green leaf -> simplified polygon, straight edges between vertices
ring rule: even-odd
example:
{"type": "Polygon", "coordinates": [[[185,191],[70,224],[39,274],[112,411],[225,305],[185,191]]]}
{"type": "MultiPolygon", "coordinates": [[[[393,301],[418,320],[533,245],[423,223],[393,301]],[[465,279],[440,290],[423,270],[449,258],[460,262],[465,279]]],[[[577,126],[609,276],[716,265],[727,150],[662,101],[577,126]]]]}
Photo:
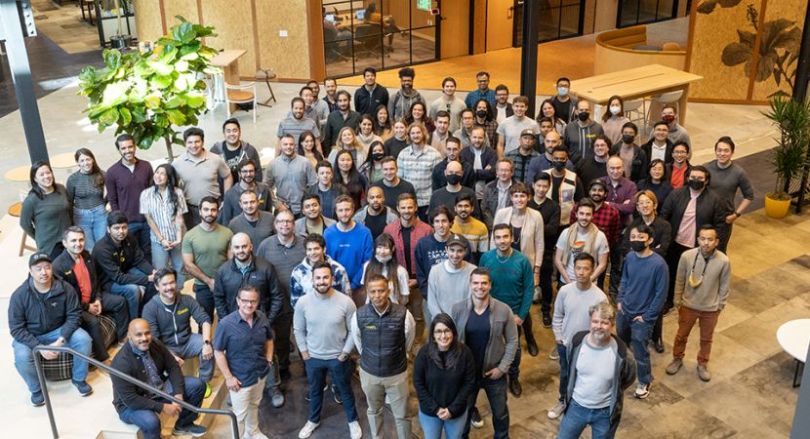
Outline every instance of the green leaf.
{"type": "Polygon", "coordinates": [[[119,115],[118,111],[114,108],[110,108],[99,116],[99,124],[105,126],[110,126],[116,123],[118,119],[119,115]]]}
{"type": "Polygon", "coordinates": [[[119,125],[124,126],[129,126],[132,121],[132,116],[131,112],[127,108],[121,107],[119,110],[120,120],[119,125]]]}
{"type": "Polygon", "coordinates": [[[166,111],[166,114],[170,123],[174,125],[180,126],[186,124],[186,117],[181,111],[174,109],[166,111]]]}
{"type": "Polygon", "coordinates": [[[139,124],[143,123],[147,120],[146,116],[145,109],[141,107],[137,107],[139,108],[133,108],[131,112],[132,114],[133,121],[134,121],[139,124]]]}
{"type": "Polygon", "coordinates": [[[168,88],[173,83],[173,79],[171,75],[166,76],[157,76],[152,79],[152,84],[157,88],[162,90],[168,88]]]}
{"type": "Polygon", "coordinates": [[[159,108],[161,104],[161,97],[158,95],[153,94],[148,96],[144,99],[144,100],[146,107],[153,110],[159,108]]]}
{"type": "Polygon", "coordinates": [[[203,107],[206,99],[204,95],[200,94],[188,94],[186,100],[187,105],[192,108],[197,109],[203,107]]]}
{"type": "Polygon", "coordinates": [[[118,69],[121,64],[121,51],[111,49],[107,49],[103,51],[102,57],[105,65],[108,69],[113,70],[118,69]]]}
{"type": "Polygon", "coordinates": [[[170,75],[173,71],[173,67],[171,65],[164,63],[160,61],[149,61],[149,66],[154,69],[157,74],[162,76],[166,76],[170,75]]]}

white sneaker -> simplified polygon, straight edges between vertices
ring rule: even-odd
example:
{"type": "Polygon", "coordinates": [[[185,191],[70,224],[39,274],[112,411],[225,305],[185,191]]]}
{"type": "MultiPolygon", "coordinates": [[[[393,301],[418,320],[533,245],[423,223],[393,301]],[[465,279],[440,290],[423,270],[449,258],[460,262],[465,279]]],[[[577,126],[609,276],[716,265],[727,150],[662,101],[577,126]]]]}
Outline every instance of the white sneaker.
{"type": "Polygon", "coordinates": [[[319,423],[314,423],[310,421],[307,421],[303,428],[299,431],[298,438],[301,439],[306,439],[310,437],[314,431],[316,429],[319,427],[319,423]]]}
{"type": "Polygon", "coordinates": [[[635,391],[634,396],[639,399],[643,399],[647,398],[650,392],[650,385],[648,384],[644,384],[638,383],[635,391]]]}
{"type": "Polygon", "coordinates": [[[556,348],[552,348],[549,354],[549,359],[555,360],[559,360],[560,356],[559,357],[559,353],[556,348]]]}
{"type": "Polygon", "coordinates": [[[348,424],[350,432],[350,437],[353,439],[361,439],[362,437],[362,430],[360,425],[358,421],[354,421],[349,423],[348,424]]]}
{"type": "Polygon", "coordinates": [[[560,417],[563,413],[566,407],[566,403],[562,401],[558,401],[555,406],[548,410],[547,415],[548,419],[556,419],[560,417]]]}

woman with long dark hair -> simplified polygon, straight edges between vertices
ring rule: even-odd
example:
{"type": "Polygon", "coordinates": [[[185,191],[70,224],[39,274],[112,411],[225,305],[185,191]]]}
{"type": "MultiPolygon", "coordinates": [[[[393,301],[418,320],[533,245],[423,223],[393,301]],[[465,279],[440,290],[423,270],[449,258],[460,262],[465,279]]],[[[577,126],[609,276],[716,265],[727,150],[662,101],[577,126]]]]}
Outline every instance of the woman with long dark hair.
{"type": "Polygon", "coordinates": [[[22,205],[20,217],[20,225],[24,232],[36,241],[37,251],[47,253],[53,259],[61,253],[63,249],[61,242],[63,230],[72,225],[72,214],[70,201],[65,187],[55,182],[53,172],[49,163],[45,161],[37,161],[31,165],[29,177],[31,188],[22,205]]]}
{"type": "Polygon", "coordinates": [[[379,136],[384,142],[392,136],[393,136],[393,128],[391,119],[386,105],[380,105],[375,109],[373,129],[375,134],[379,136]]]}
{"type": "Polygon", "coordinates": [[[655,194],[657,201],[657,213],[660,214],[664,202],[669,195],[674,190],[666,178],[666,165],[664,161],[660,159],[655,159],[650,162],[648,170],[648,178],[642,180],[638,183],[637,188],[638,192],[645,190],[650,190],[655,194]]]}
{"type": "Polygon", "coordinates": [[[359,173],[355,160],[351,152],[347,150],[343,150],[338,152],[335,158],[335,162],[334,183],[344,187],[348,195],[350,195],[358,209],[364,204],[365,198],[365,193],[368,183],[365,177],[359,173]]]}
{"type": "Polygon", "coordinates": [[[547,117],[551,119],[555,130],[558,134],[563,135],[567,123],[556,115],[556,110],[551,99],[545,99],[541,104],[540,109],[536,118],[538,121],[544,117],[547,117]]]}
{"type": "Polygon", "coordinates": [[[409,289],[408,283],[409,277],[407,270],[396,262],[394,257],[395,253],[395,243],[393,237],[386,233],[382,233],[375,241],[375,247],[374,256],[364,265],[361,283],[365,284],[365,279],[374,274],[378,274],[389,280],[390,298],[392,302],[404,305],[408,303],[409,289]]]}
{"type": "Polygon", "coordinates": [[[474,126],[479,126],[484,128],[488,142],[486,145],[494,148],[497,143],[497,129],[499,124],[496,119],[495,111],[489,101],[485,99],[481,99],[476,102],[474,109],[474,126]]]}
{"type": "Polygon", "coordinates": [[[140,213],[144,215],[150,228],[152,264],[155,269],[170,267],[176,271],[178,289],[182,289],[183,281],[183,263],[181,245],[185,229],[184,215],[188,210],[183,191],[178,186],[178,180],[174,169],[169,163],[158,166],[153,175],[153,185],[140,193],[140,213]]]}
{"type": "MultiPolygon", "coordinates": [[[[415,123],[420,123],[426,127],[428,134],[432,134],[435,129],[435,125],[432,119],[428,116],[425,104],[420,101],[416,101],[411,106],[404,119],[408,126],[409,126],[415,123]]],[[[425,139],[429,142],[429,139],[425,139]]]]}
{"type": "Polygon", "coordinates": [[[301,132],[299,138],[297,152],[299,155],[309,160],[314,169],[319,161],[323,160],[323,156],[317,148],[316,138],[312,132],[308,130],[301,132]]]}
{"type": "Polygon", "coordinates": [[[68,177],[66,184],[67,196],[73,207],[73,222],[85,231],[85,249],[90,253],[96,242],[105,236],[107,227],[106,220],[107,215],[106,208],[106,200],[104,196],[104,175],[97,164],[94,154],[88,148],[80,148],[75,152],[74,157],[79,169],[68,177]]]}
{"type": "Polygon", "coordinates": [[[383,143],[379,141],[375,141],[370,146],[369,151],[370,153],[364,163],[360,166],[359,171],[362,176],[365,177],[368,184],[378,181],[382,179],[382,167],[381,162],[385,155],[385,148],[383,143]]]}
{"type": "Polygon", "coordinates": [[[451,317],[443,312],[433,318],[428,335],[428,341],[419,351],[414,362],[414,372],[413,381],[419,403],[419,419],[425,439],[440,439],[443,431],[445,439],[457,439],[462,436],[467,418],[467,403],[475,385],[475,368],[472,353],[468,347],[460,342],[456,326],[451,317]]]}
{"type": "Polygon", "coordinates": [[[357,139],[363,146],[366,151],[370,151],[371,144],[375,142],[382,142],[382,138],[374,133],[374,118],[368,114],[363,114],[358,125],[357,139]]]}

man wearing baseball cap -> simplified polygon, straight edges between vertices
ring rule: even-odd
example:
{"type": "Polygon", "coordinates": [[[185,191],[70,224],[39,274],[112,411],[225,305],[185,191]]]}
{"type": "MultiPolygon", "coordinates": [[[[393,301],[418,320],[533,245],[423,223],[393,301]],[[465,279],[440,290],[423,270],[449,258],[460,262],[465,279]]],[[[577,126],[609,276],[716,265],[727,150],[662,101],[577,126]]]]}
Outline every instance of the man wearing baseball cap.
{"type": "Polygon", "coordinates": [[[528,166],[532,159],[541,155],[535,148],[536,140],[536,135],[533,129],[524,129],[520,135],[520,142],[518,148],[512,150],[506,153],[506,157],[512,160],[514,164],[514,179],[517,181],[526,181],[528,166]]]}
{"type": "MultiPolygon", "coordinates": [[[[60,347],[66,345],[82,354],[90,356],[92,343],[91,337],[79,327],[81,319],[81,309],[79,297],[74,288],[64,281],[54,278],[51,258],[46,253],[38,252],[29,257],[29,278],[12,293],[9,304],[9,326],[13,341],[13,347],[16,369],[25,382],[31,395],[30,400],[35,407],[45,404],[35,368],[32,349],[39,345],[47,345],[60,347]]],[[[89,396],[93,391],[92,387],[87,384],[88,362],[78,357],[73,357],[72,382],[82,396],[89,396]]],[[[58,358],[58,353],[51,351],[41,351],[40,355],[48,361],[58,358]]]]}
{"type": "MultiPolygon", "coordinates": [[[[476,265],[466,261],[465,258],[469,250],[469,242],[464,236],[452,233],[446,242],[447,259],[434,265],[431,269],[428,278],[428,311],[431,317],[443,313],[449,314],[454,304],[470,299],[470,276],[476,265]]],[[[430,321],[426,317],[426,322],[430,321]]]]}

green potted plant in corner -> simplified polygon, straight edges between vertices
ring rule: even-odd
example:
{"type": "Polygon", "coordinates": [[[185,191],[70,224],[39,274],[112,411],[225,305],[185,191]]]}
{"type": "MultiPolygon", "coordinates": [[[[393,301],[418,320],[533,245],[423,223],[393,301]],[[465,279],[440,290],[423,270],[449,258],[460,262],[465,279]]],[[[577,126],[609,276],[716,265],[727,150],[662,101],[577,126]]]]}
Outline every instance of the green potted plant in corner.
{"type": "Polygon", "coordinates": [[[79,94],[89,98],[89,104],[85,110],[90,121],[98,127],[99,133],[114,125],[116,135],[126,132],[135,137],[139,149],[149,149],[155,141],[164,140],[167,150],[167,161],[173,160],[172,144],[184,145],[175,127],[197,124],[199,115],[206,111],[206,84],[202,78],[207,74],[217,73],[219,69],[210,65],[210,60],[218,51],[202,44],[202,38],[215,36],[213,27],[190,23],[182,17],[178,16],[180,23],[170,28],[170,32],[143,51],[134,50],[123,53],[117,50],[108,49],[103,52],[104,67],[100,69],[88,66],[81,70],[79,94]]]}
{"type": "Polygon", "coordinates": [[[792,197],[789,192],[792,179],[801,176],[805,156],[810,140],[810,104],[792,99],[785,94],[781,93],[770,99],[770,111],[763,114],[771,120],[779,128],[780,136],[776,139],[777,145],[772,152],[770,161],[774,168],[776,179],[774,191],[766,193],[765,200],[765,211],[767,216],[774,218],[782,218],[786,216],[790,207],[792,197]]]}
{"type": "Polygon", "coordinates": [[[130,47],[132,44],[132,36],[124,33],[123,19],[129,20],[128,13],[129,7],[128,0],[113,0],[113,6],[116,19],[116,34],[110,37],[110,44],[113,49],[121,50],[130,47]]]}

